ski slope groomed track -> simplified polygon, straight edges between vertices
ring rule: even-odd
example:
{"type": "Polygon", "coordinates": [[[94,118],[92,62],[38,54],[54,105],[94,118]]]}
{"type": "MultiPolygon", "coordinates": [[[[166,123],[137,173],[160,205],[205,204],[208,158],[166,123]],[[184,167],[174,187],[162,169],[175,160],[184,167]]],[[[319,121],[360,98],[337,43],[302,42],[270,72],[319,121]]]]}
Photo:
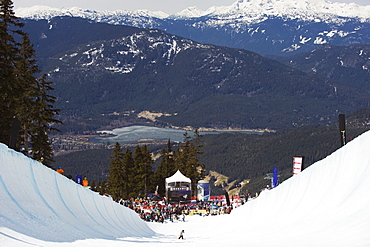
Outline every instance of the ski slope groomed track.
{"type": "Polygon", "coordinates": [[[310,166],[301,173],[287,180],[274,189],[262,192],[259,197],[232,211],[230,215],[208,216],[188,216],[185,222],[146,223],[133,211],[76,183],[35,161],[0,144],[0,246],[74,246],[149,246],[153,247],[174,246],[244,246],[263,247],[267,246],[296,247],[339,247],[370,246],[370,132],[366,132],[332,154],[310,166]],[[181,230],[185,230],[184,240],[177,239],[181,230]]]}

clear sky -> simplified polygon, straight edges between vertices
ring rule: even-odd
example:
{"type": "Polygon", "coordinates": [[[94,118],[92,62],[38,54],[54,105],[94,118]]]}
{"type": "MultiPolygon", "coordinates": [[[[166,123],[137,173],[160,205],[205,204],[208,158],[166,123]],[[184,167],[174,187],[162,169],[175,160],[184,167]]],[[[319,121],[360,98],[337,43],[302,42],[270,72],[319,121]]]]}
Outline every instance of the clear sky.
{"type": "MultiPolygon", "coordinates": [[[[73,7],[75,6],[87,9],[98,10],[116,10],[120,9],[131,10],[145,9],[153,11],[161,10],[168,13],[175,13],[191,6],[195,6],[202,10],[205,10],[212,6],[228,6],[237,1],[238,0],[77,0],[79,1],[73,0],[13,0],[14,6],[15,9],[21,7],[30,7],[36,5],[42,5],[59,8],[66,7],[73,7]]],[[[330,0],[333,2],[354,2],[360,5],[370,5],[370,0],[330,0]]]]}

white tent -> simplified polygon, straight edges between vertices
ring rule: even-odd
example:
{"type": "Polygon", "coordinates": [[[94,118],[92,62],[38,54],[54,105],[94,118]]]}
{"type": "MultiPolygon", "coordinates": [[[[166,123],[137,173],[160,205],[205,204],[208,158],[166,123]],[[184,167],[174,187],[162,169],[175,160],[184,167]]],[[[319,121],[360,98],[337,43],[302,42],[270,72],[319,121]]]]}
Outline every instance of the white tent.
{"type": "Polygon", "coordinates": [[[167,185],[168,184],[174,182],[184,182],[191,183],[191,179],[189,178],[188,178],[181,173],[180,170],[176,170],[178,171],[173,175],[172,176],[165,179],[167,185]]]}
{"type": "Polygon", "coordinates": [[[168,202],[172,202],[189,201],[191,198],[191,179],[185,176],[178,170],[177,171],[174,175],[165,179],[166,195],[168,202]]]}

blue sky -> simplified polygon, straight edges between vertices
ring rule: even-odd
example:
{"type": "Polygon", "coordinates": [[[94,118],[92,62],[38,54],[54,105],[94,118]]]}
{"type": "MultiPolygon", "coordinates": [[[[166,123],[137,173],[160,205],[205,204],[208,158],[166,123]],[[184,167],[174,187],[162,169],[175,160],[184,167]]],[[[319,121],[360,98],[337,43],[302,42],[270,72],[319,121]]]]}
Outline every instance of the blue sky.
{"type": "MultiPolygon", "coordinates": [[[[62,7],[71,7],[76,6],[88,9],[99,10],[116,10],[121,9],[130,10],[147,9],[153,11],[161,10],[170,13],[175,13],[180,11],[186,8],[186,7],[195,6],[202,10],[206,10],[208,8],[212,6],[227,6],[237,1],[237,0],[165,0],[77,0],[79,1],[73,0],[13,0],[14,5],[15,9],[21,7],[30,7],[36,5],[42,5],[61,8],[62,7]]],[[[354,2],[361,5],[370,5],[370,0],[331,0],[334,2],[354,2]]]]}

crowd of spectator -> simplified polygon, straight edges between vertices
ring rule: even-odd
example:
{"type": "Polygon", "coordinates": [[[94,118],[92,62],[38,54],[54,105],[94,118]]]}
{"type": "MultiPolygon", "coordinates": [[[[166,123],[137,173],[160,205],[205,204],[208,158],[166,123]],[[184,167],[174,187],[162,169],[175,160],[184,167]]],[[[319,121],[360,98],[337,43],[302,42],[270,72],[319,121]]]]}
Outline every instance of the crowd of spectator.
{"type": "Polygon", "coordinates": [[[229,214],[232,210],[234,208],[244,204],[244,200],[238,200],[228,204],[222,200],[211,201],[203,202],[198,202],[171,204],[167,204],[164,200],[158,201],[148,199],[138,198],[136,199],[124,200],[116,201],[119,203],[135,211],[139,215],[142,220],[149,222],[158,222],[163,223],[166,221],[172,222],[177,221],[185,221],[186,216],[194,215],[207,216],[212,215],[229,214]]]}

